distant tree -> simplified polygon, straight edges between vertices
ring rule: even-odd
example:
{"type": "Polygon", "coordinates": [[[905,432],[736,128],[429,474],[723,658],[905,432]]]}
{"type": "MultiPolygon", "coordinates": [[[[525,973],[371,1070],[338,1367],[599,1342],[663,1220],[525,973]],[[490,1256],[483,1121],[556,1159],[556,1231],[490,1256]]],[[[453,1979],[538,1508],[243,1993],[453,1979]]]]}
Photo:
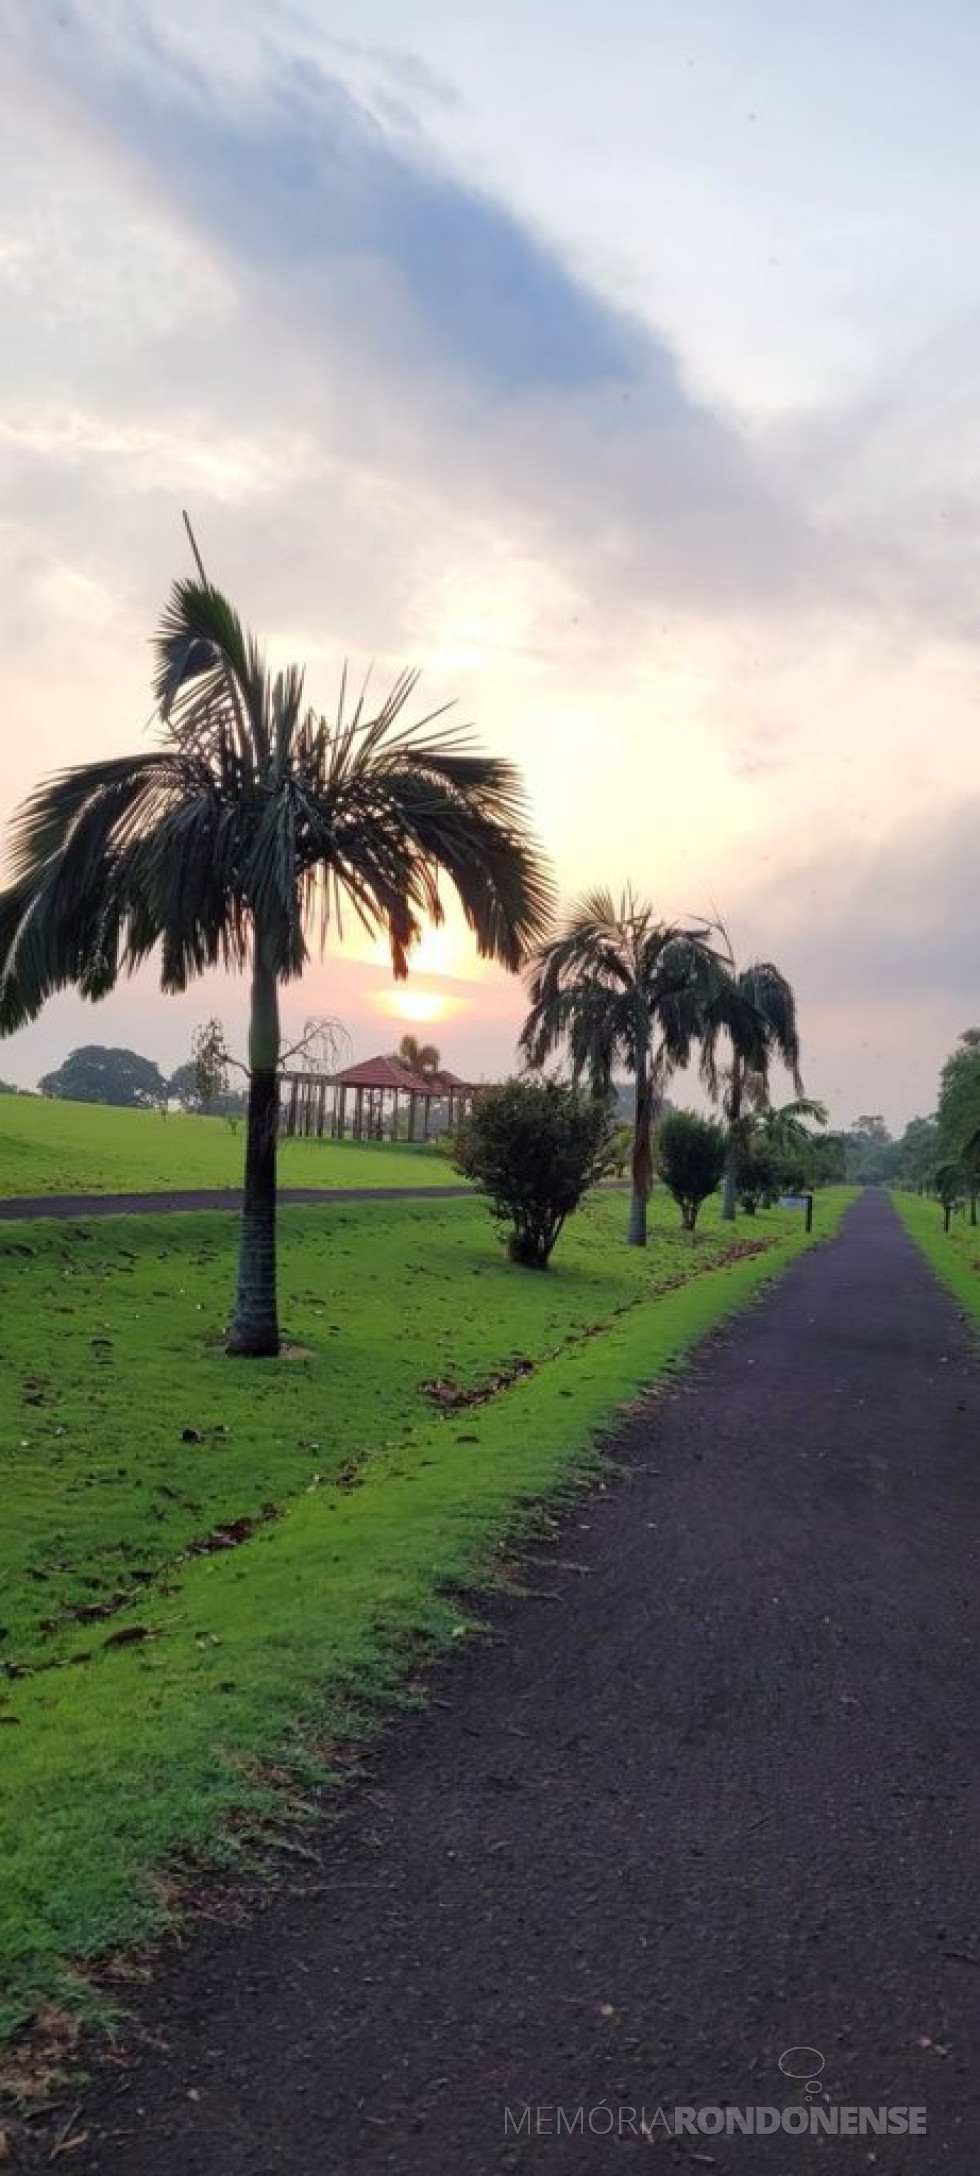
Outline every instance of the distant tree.
{"type": "Polygon", "coordinates": [[[301,1056],[304,1067],[316,1074],[330,1076],[336,1071],[342,1060],[346,1063],[350,1053],[350,1035],[343,1023],[331,1016],[316,1015],[306,1019],[300,1038],[281,1054],[282,1064],[301,1056]]]}
{"type": "Polygon", "coordinates": [[[843,1182],[847,1176],[847,1139],[841,1131],[833,1131],[814,1138],[811,1145],[812,1183],[818,1186],[843,1182]]]}
{"type": "Polygon", "coordinates": [[[687,1110],[678,1110],[660,1125],[657,1135],[657,1161],[661,1177],[681,1209],[684,1229],[694,1232],[702,1203],[719,1188],[726,1166],[728,1142],[725,1130],[714,1121],[687,1110]]]}
{"type": "Polygon", "coordinates": [[[244,1090],[232,1090],[229,1081],[229,1069],[232,1062],[227,1051],[223,1027],[215,1017],[194,1030],[192,1038],[192,1056],[171,1075],[167,1085],[168,1099],[179,1101],[185,1111],[195,1115],[241,1117],[247,1108],[247,1097],[244,1090]]]}
{"type": "Polygon", "coordinates": [[[0,1095],[16,1095],[21,1092],[16,1085],[8,1082],[4,1080],[0,1080],[0,1095]]]}
{"type": "Polygon", "coordinates": [[[884,1184],[894,1175],[896,1158],[894,1140],[881,1114],[862,1114],[847,1131],[847,1177],[858,1184],[884,1184]]]}
{"type": "Polygon", "coordinates": [[[538,1066],[560,1049],[567,1049],[575,1079],[586,1078],[594,1095],[609,1096],[615,1063],[623,1063],[634,1080],[632,1186],[627,1238],[630,1244],[645,1246],[652,1175],[651,1134],[671,1069],[687,1062],[723,964],[709,941],[709,930],[659,922],[652,909],[627,889],[618,901],[606,890],[589,895],[575,907],[557,937],[543,945],[533,957],[527,975],[531,1008],[519,1039],[531,1065],[538,1066]]]}
{"type": "Polygon", "coordinates": [[[167,1091],[168,1099],[179,1103],[184,1112],[197,1114],[200,1108],[197,1084],[197,1070],[193,1060],[187,1060],[175,1069],[167,1081],[167,1091]]]}
{"type": "Polygon", "coordinates": [[[199,1105],[203,1109],[213,1105],[227,1089],[228,1081],[229,1059],[222,1025],[216,1017],[212,1017],[193,1031],[191,1047],[199,1105]]]}
{"type": "Polygon", "coordinates": [[[425,1077],[439,1072],[441,1065],[441,1055],[439,1050],[434,1044],[421,1042],[413,1034],[405,1034],[401,1039],[397,1053],[397,1058],[411,1070],[425,1077]]]}
{"type": "Polygon", "coordinates": [[[863,1114],[854,1121],[850,1130],[856,1136],[878,1146],[889,1146],[893,1138],[881,1114],[863,1114]]]}
{"type": "Polygon", "coordinates": [[[702,1075],[712,1095],[721,1090],[728,1137],[722,1217],[730,1221],[736,1214],[737,1166],[744,1116],[768,1108],[770,1073],[773,1062],[779,1059],[790,1073],[798,1100],[803,1098],[795,996],[789,981],[771,961],[758,961],[740,971],[730,956],[720,983],[706,1007],[702,1032],[702,1075]],[[727,1047],[728,1063],[718,1066],[718,1046],[727,1047]]]}
{"type": "Polygon", "coordinates": [[[42,1094],[53,1098],[131,1108],[161,1107],[166,1102],[167,1082],[154,1062],[129,1049],[93,1045],[80,1047],[71,1053],[61,1066],[43,1077],[38,1084],[42,1094]]]}
{"type": "Polygon", "coordinates": [[[586,1192],[609,1170],[611,1122],[605,1101],[589,1098],[574,1087],[557,1081],[517,1078],[481,1091],[459,1129],[454,1162],[463,1175],[476,1182],[488,1198],[491,1216],[510,1226],[508,1253],[516,1264],[544,1271],[566,1219],[578,1208],[586,1192]]]}

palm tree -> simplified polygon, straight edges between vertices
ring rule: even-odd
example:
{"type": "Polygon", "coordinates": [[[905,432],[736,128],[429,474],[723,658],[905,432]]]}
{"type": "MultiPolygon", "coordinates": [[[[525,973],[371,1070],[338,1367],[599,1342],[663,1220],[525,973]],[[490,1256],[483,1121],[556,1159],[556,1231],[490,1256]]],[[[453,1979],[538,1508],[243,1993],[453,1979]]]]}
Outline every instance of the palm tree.
{"type": "Polygon", "coordinates": [[[829,1122],[829,1111],[827,1105],[818,1099],[800,1096],[778,1107],[769,1105],[760,1113],[760,1123],[768,1144],[784,1155],[804,1154],[814,1147],[814,1137],[806,1121],[824,1128],[829,1122]]]}
{"type": "Polygon", "coordinates": [[[687,1060],[723,963],[707,941],[707,928],[691,929],[655,920],[652,909],[627,890],[619,901],[601,889],[576,904],[560,933],[536,951],[526,973],[531,1005],[519,1042],[531,1065],[540,1066],[558,1047],[567,1046],[575,1077],[588,1076],[594,1095],[608,1094],[617,1058],[635,1080],[631,1199],[627,1238],[632,1245],[646,1245],[648,1203],[652,1182],[651,1128],[669,1071],[687,1060]]]}
{"type": "Polygon", "coordinates": [[[426,1075],[439,1073],[442,1054],[434,1044],[420,1042],[414,1035],[407,1033],[400,1040],[397,1055],[400,1061],[417,1074],[426,1075]]]}
{"type": "Polygon", "coordinates": [[[399,722],[418,675],[403,674],[371,716],[363,693],[349,712],[343,680],[335,723],[304,707],[303,674],[295,665],[271,679],[257,644],[227,599],[203,578],[175,584],[155,642],[155,688],[163,739],[155,750],[73,768],[40,785],[14,818],[11,879],[0,899],[0,1033],[10,1033],[35,1016],[51,993],[74,984],[85,998],[100,999],[160,945],[162,989],[181,992],[192,978],[217,964],[251,973],[248,1121],[237,1296],[228,1342],[232,1353],[267,1356],[279,1351],[275,1234],[280,984],[301,975],[311,948],[340,927],[343,907],[370,933],[387,935],[395,977],[407,974],[409,949],[427,922],[441,921],[440,874],[449,877],[481,953],[516,970],[550,921],[551,880],[526,826],[521,780],[513,765],[475,751],[465,731],[430,737],[431,716],[409,726],[399,722]]]}
{"type": "Polygon", "coordinates": [[[722,979],[706,1008],[701,1030],[703,1078],[714,1095],[723,1081],[723,1107],[728,1127],[729,1146],[725,1172],[722,1215],[732,1221],[736,1209],[738,1152],[750,1114],[769,1108],[769,1075],[772,1062],[777,1056],[790,1072],[797,1098],[806,1101],[799,1069],[800,1051],[794,994],[788,981],[771,962],[757,962],[739,971],[730,955],[722,979]],[[723,1038],[728,1042],[729,1063],[719,1071],[717,1060],[718,1042],[723,1038]]]}

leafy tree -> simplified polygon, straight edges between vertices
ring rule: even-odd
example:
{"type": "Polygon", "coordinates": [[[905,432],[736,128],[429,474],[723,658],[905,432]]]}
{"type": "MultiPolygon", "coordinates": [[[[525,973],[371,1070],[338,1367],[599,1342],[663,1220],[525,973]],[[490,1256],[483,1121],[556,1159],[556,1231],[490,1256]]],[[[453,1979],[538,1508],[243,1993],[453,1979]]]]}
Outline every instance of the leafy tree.
{"type": "Polygon", "coordinates": [[[330,1076],[342,1062],[348,1062],[351,1049],[351,1038],[348,1030],[340,1020],[331,1016],[317,1015],[306,1019],[300,1037],[282,1053],[282,1064],[301,1056],[304,1068],[316,1074],[330,1076]]]}
{"type": "Polygon", "coordinates": [[[219,1020],[213,1017],[194,1030],[192,1037],[192,1060],[194,1065],[196,1089],[200,1108],[205,1109],[213,1105],[226,1092],[228,1084],[229,1060],[223,1029],[219,1020]]]}
{"type": "Polygon", "coordinates": [[[491,1215],[512,1227],[507,1248],[512,1262],[544,1271],[567,1217],[577,1209],[584,1195],[609,1170],[611,1122],[605,1102],[587,1097],[574,1086],[552,1080],[520,1078],[481,1090],[457,1134],[455,1166],[488,1196],[491,1215]]]}
{"type": "Polygon", "coordinates": [[[569,1053],[575,1078],[587,1077],[594,1095],[608,1096],[615,1062],[625,1064],[634,1082],[632,1190],[627,1238],[632,1245],[646,1245],[648,1203],[652,1182],[651,1130],[671,1068],[688,1060],[702,1020],[707,999],[715,989],[721,963],[704,930],[658,922],[651,909],[627,890],[617,902],[607,890],[593,893],[576,905],[558,936],[537,950],[527,974],[531,1007],[519,1041],[531,1064],[537,1067],[564,1045],[569,1053]]]}
{"type": "Polygon", "coordinates": [[[906,1184],[921,1188],[927,1183],[942,1154],[939,1126],[935,1119],[916,1117],[909,1121],[894,1150],[895,1175],[906,1184]]]}
{"type": "Polygon", "coordinates": [[[956,1159],[948,1159],[939,1164],[933,1175],[932,1186],[944,1211],[944,1229],[948,1233],[953,1210],[966,1196],[968,1181],[962,1163],[956,1159]]]}
{"type": "Polygon", "coordinates": [[[406,1034],[401,1039],[397,1054],[399,1060],[416,1073],[425,1076],[438,1073],[441,1065],[441,1053],[434,1044],[420,1042],[413,1034],[406,1034]]]}
{"type": "Polygon", "coordinates": [[[167,1085],[168,1099],[179,1103],[183,1111],[197,1115],[200,1111],[197,1075],[197,1068],[192,1058],[179,1065],[170,1076],[167,1085]]]}
{"type": "Polygon", "coordinates": [[[842,1182],[847,1177],[847,1138],[838,1130],[813,1138],[811,1145],[811,1159],[812,1181],[816,1186],[842,1182]]]}
{"type": "Polygon", "coordinates": [[[38,1083],[41,1094],[54,1098],[129,1108],[150,1108],[162,1106],[166,1102],[167,1082],[154,1062],[129,1049],[91,1045],[75,1049],[59,1067],[43,1077],[38,1083]]]}
{"type": "Polygon", "coordinates": [[[937,1117],[941,1153],[948,1158],[958,1156],[965,1145],[980,1129],[980,1031],[968,1030],[960,1037],[957,1049],[947,1058],[941,1073],[937,1117]]]}
{"type": "Polygon", "coordinates": [[[226,1047],[223,1027],[217,1019],[213,1018],[194,1031],[192,1038],[192,1057],[172,1074],[168,1083],[168,1098],[179,1101],[184,1110],[195,1115],[238,1117],[244,1114],[247,1102],[245,1093],[230,1089],[228,1076],[231,1062],[226,1047]]]}
{"type": "Polygon", "coordinates": [[[657,1133],[657,1158],[661,1177],[681,1209],[683,1227],[694,1233],[701,1204],[717,1190],[726,1167],[727,1135],[720,1125],[689,1110],[678,1110],[664,1121],[657,1133]]]}
{"type": "Polygon", "coordinates": [[[95,1000],[160,947],[162,986],[177,991],[216,964],[248,971],[251,979],[248,1122],[238,1284],[228,1349],[253,1356],[278,1353],[275,1217],[280,987],[301,975],[313,941],[323,946],[344,904],[367,932],[387,935],[395,976],[407,974],[410,948],[427,922],[443,919],[440,876],[449,877],[482,953],[516,970],[548,924],[553,894],[541,856],[526,830],[520,778],[511,764],[476,752],[465,732],[432,737],[429,718],[409,727],[400,721],[418,676],[403,674],[372,716],[362,694],[350,711],[342,682],[337,719],[331,722],[305,706],[303,673],[294,665],[271,679],[259,648],[228,600],[203,578],[176,583],[157,637],[155,687],[163,739],[158,749],[81,766],[40,785],[14,819],[11,885],[0,897],[0,1031],[9,1033],[34,1017],[50,994],[69,985],[95,1000]]]}
{"type": "Polygon", "coordinates": [[[883,1184],[893,1175],[895,1163],[895,1142],[881,1114],[862,1114],[850,1127],[845,1138],[847,1142],[847,1177],[860,1184],[883,1184]]]}
{"type": "Polygon", "coordinates": [[[710,1091],[716,1095],[720,1085],[729,1138],[722,1217],[731,1221],[736,1212],[737,1164],[745,1116],[768,1107],[770,1068],[779,1058],[792,1076],[797,1098],[803,1098],[795,998],[790,983],[773,963],[761,960],[740,971],[730,956],[720,983],[706,1009],[702,1038],[702,1072],[710,1091]],[[728,1050],[727,1064],[718,1067],[719,1043],[728,1050]]]}

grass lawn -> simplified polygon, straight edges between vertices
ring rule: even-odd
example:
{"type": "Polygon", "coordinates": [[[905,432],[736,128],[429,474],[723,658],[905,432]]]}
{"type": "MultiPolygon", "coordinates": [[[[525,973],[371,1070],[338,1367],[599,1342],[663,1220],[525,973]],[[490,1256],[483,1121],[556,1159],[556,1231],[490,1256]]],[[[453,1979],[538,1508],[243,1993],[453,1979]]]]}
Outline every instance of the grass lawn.
{"type": "Polygon", "coordinates": [[[980,1226],[971,1228],[967,1215],[953,1217],[949,1233],[944,1232],[942,1208],[938,1200],[893,1190],[891,1196],[892,1202],[939,1277],[945,1282],[973,1320],[980,1323],[980,1226]]]}
{"type": "MultiPolygon", "coordinates": [[[[226,1120],[135,1111],[30,1096],[0,1096],[0,1196],[155,1191],[241,1186],[244,1160],[244,1128],[233,1133],[226,1120]]],[[[283,1186],[359,1187],[462,1184],[447,1158],[430,1145],[289,1140],[281,1145],[280,1181],[283,1186]]]]}
{"type": "MultiPolygon", "coordinates": [[[[483,1209],[467,1201],[295,1208],[282,1212],[282,1315],[298,1356],[278,1362],[230,1362],[217,1344],[232,1273],[235,1219],[217,1214],[24,1224],[0,1230],[0,1299],[5,1335],[0,1456],[5,1513],[0,1534],[0,1953],[5,1961],[0,2016],[8,2031],[45,1998],[85,1999],[69,1967],[162,1927],[169,1907],[161,1874],[174,1853],[243,1849],[243,1821],[271,1805],[273,1772],[306,1781],[330,1770],[323,1748],[363,1731],[377,1703],[396,1697],[424,1639],[439,1643],[466,1631],[451,1592],[491,1576],[495,1552],[530,1515],[529,1503],[594,1463],[593,1437],[638,1387],[650,1382],[805,1245],[799,1215],[778,1211],[725,1228],[712,1206],[694,1248],[661,1205],[647,1253],[623,1245],[624,1200],[601,1195],[569,1227],[547,1277],[508,1266],[483,1209]],[[443,1411],[420,1386],[430,1379],[476,1388],[520,1360],[524,1371],[484,1403],[443,1411]]],[[[817,1201],[817,1235],[833,1230],[850,1195],[843,1190],[817,1201]]]]}

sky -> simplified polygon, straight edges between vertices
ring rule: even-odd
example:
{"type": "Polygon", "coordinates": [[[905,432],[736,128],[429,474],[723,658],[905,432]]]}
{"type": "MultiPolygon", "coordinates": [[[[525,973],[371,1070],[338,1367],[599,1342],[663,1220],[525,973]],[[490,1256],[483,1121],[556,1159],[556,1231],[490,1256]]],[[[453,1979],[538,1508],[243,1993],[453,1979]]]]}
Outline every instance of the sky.
{"type": "MultiPolygon", "coordinates": [[[[741,959],[773,958],[798,992],[806,1084],[840,1123],[880,1110],[894,1127],[934,1107],[939,1064],[980,1010],[974,876],[978,831],[980,364],[980,12],[967,0],[684,0],[412,0],[0,0],[0,747],[0,835],[37,777],[96,755],[148,745],[149,641],[174,576],[190,571],[180,509],[189,507],[208,567],[280,660],[305,660],[311,697],[329,714],[345,657],[384,685],[405,663],[422,667],[425,705],[452,699],[484,745],[517,760],[564,899],[629,881],[665,916],[723,915],[741,959]]],[[[457,1072],[481,1078],[509,1068],[524,1007],[519,982],[479,964],[452,918],[396,990],[381,948],[347,941],[286,994],[287,1032],[317,1013],[339,1017],[361,1057],[423,1030],[457,1072]]],[[[217,977],[166,1000],[146,972],[94,1009],[68,993],[0,1049],[0,1075],[27,1086],[80,1042],[129,1043],[171,1068],[188,1055],[193,1026],[216,1012],[241,1046],[246,993],[217,977]]]]}

